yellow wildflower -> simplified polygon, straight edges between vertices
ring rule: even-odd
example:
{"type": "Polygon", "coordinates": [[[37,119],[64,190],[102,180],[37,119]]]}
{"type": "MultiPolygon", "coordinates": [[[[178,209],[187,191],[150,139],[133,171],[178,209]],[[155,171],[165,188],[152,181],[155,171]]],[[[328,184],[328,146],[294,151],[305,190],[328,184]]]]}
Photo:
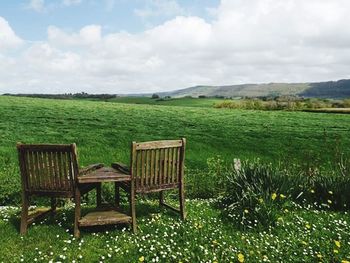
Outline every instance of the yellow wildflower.
{"type": "Polygon", "coordinates": [[[265,201],[261,198],[258,199],[260,203],[263,203],[265,201]]]}
{"type": "Polygon", "coordinates": [[[327,200],[328,203],[331,204],[332,204],[332,201],[331,200],[327,200]]]}
{"type": "Polygon", "coordinates": [[[331,196],[333,193],[333,191],[328,191],[328,192],[331,196]]]}
{"type": "Polygon", "coordinates": [[[280,198],[282,199],[286,198],[286,196],[282,194],[280,194],[280,198]]]}
{"type": "Polygon", "coordinates": [[[239,262],[242,263],[244,262],[244,258],[245,259],[243,254],[241,253],[240,252],[237,256],[239,262]]]}
{"type": "Polygon", "coordinates": [[[350,263],[350,261],[346,260],[342,260],[341,263],[350,263]]]}
{"type": "Polygon", "coordinates": [[[317,256],[320,260],[321,259],[324,257],[320,254],[317,254],[317,256]]]}
{"type": "Polygon", "coordinates": [[[275,193],[273,193],[271,197],[272,200],[275,200],[277,198],[277,194],[275,193]]]}
{"type": "Polygon", "coordinates": [[[300,242],[304,245],[307,245],[307,242],[304,241],[300,242]]]}
{"type": "Polygon", "coordinates": [[[315,193],[315,192],[312,188],[310,191],[311,193],[315,193]]]}
{"type": "Polygon", "coordinates": [[[290,211],[287,209],[284,210],[286,213],[290,211]]]}
{"type": "Polygon", "coordinates": [[[244,213],[248,214],[250,212],[246,209],[245,208],[244,213]]]}
{"type": "Polygon", "coordinates": [[[332,251],[336,254],[340,253],[339,252],[339,251],[335,249],[332,251]]]}
{"type": "Polygon", "coordinates": [[[139,258],[139,262],[144,262],[145,259],[144,256],[142,256],[139,258]]]}
{"type": "Polygon", "coordinates": [[[337,247],[340,248],[341,246],[340,241],[336,240],[334,242],[337,247]]]}
{"type": "Polygon", "coordinates": [[[309,229],[312,227],[308,224],[306,224],[306,228],[309,229]]]}
{"type": "Polygon", "coordinates": [[[216,240],[214,240],[211,242],[215,245],[219,244],[218,243],[216,240]]]}

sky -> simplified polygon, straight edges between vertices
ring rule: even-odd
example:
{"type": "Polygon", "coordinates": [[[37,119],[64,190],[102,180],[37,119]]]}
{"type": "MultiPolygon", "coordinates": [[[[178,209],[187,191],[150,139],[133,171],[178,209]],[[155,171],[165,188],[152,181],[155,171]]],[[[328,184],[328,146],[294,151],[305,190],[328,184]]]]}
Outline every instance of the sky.
{"type": "Polygon", "coordinates": [[[288,82],[314,82],[350,78],[350,29],[349,24],[350,0],[170,0],[14,0],[0,2],[0,93],[74,93],[78,92],[124,94],[131,93],[149,93],[174,90],[199,85],[225,85],[249,83],[288,82]]]}

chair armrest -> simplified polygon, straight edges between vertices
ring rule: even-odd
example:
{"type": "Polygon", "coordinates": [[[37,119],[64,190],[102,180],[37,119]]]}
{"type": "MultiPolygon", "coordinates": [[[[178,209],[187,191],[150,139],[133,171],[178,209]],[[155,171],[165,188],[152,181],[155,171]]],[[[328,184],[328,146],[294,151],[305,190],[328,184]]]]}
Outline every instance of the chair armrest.
{"type": "Polygon", "coordinates": [[[116,162],[111,164],[112,168],[116,169],[117,170],[122,173],[126,174],[130,174],[130,170],[128,166],[122,163],[116,162]]]}
{"type": "Polygon", "coordinates": [[[98,169],[104,167],[104,164],[102,163],[98,163],[96,164],[92,164],[86,167],[79,169],[79,175],[82,175],[86,174],[90,172],[98,169]]]}

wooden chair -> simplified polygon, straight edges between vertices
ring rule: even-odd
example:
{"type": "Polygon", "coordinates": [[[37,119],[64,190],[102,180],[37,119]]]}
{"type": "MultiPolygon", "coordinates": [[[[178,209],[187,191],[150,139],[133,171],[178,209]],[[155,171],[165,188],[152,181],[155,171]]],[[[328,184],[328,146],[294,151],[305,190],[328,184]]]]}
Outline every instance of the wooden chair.
{"type": "Polygon", "coordinates": [[[36,220],[43,217],[49,213],[55,212],[56,208],[56,198],[74,198],[75,204],[75,217],[74,232],[77,237],[79,234],[78,221],[80,217],[81,201],[81,194],[85,194],[91,190],[96,188],[97,204],[101,204],[101,184],[86,184],[82,187],[77,184],[77,176],[104,166],[101,164],[95,164],[83,169],[78,169],[77,153],[75,144],[62,145],[26,144],[17,143],[22,185],[22,204],[20,233],[25,235],[28,226],[36,220]],[[51,197],[51,208],[45,211],[38,211],[30,215],[28,213],[29,201],[31,196],[51,197]]]}
{"type": "MultiPolygon", "coordinates": [[[[112,167],[126,174],[131,174],[131,182],[125,183],[119,183],[116,192],[119,197],[119,187],[120,187],[130,194],[130,198],[133,199],[135,194],[142,194],[154,192],[159,192],[159,204],[165,207],[180,213],[181,218],[184,220],[186,216],[185,211],[184,186],[184,165],[186,140],[184,138],[180,140],[172,140],[145,142],[139,143],[133,142],[131,146],[131,157],[130,168],[123,164],[119,163],[113,163],[112,167]],[[165,203],[164,198],[164,191],[174,189],[179,189],[179,209],[173,207],[165,203]]],[[[131,213],[133,225],[133,231],[136,232],[136,220],[135,205],[131,209],[131,213]]],[[[130,200],[130,204],[135,204],[135,200],[130,200]]],[[[116,198],[119,206],[120,198],[116,198]]]]}

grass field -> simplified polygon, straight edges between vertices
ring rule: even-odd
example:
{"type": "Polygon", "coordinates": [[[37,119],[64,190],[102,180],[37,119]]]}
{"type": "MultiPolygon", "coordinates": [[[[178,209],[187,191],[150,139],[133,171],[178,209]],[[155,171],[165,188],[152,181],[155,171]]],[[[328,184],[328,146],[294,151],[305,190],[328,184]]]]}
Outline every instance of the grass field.
{"type": "Polygon", "coordinates": [[[223,99],[209,98],[200,98],[202,99],[194,98],[185,98],[187,97],[181,98],[159,99],[153,99],[149,97],[120,97],[112,99],[106,100],[110,102],[120,103],[137,104],[158,105],[173,106],[196,107],[213,107],[215,103],[217,103],[223,101],[223,99]]]}
{"type": "MultiPolygon", "coordinates": [[[[194,176],[193,169],[204,170],[207,166],[207,159],[219,155],[228,165],[234,158],[247,159],[259,158],[272,162],[331,168],[341,153],[348,157],[350,152],[350,115],[301,112],[232,110],[182,106],[137,105],[130,101],[119,103],[79,100],[60,100],[23,98],[0,96],[0,205],[18,204],[20,197],[20,184],[15,143],[19,141],[26,143],[77,143],[81,165],[99,162],[109,163],[115,161],[128,162],[130,142],[186,137],[188,142],[186,160],[188,181],[194,176]]],[[[0,209],[0,262],[47,262],[51,261],[74,262],[175,262],[339,262],[350,259],[350,223],[348,213],[331,211],[318,206],[299,206],[287,197],[283,210],[278,210],[278,221],[276,226],[258,231],[242,231],[230,224],[212,204],[213,200],[188,200],[188,219],[184,224],[171,212],[160,211],[153,200],[138,201],[137,209],[140,231],[136,236],[120,228],[94,229],[83,231],[82,241],[72,238],[73,209],[69,206],[60,211],[55,218],[46,220],[30,228],[27,236],[22,238],[18,234],[18,209],[0,209]]],[[[334,194],[330,192],[333,188],[325,191],[330,196],[334,194]]]]}
{"type": "Polygon", "coordinates": [[[129,158],[129,148],[131,140],[140,141],[185,137],[188,139],[187,166],[191,168],[201,168],[205,166],[207,158],[220,154],[227,162],[235,158],[260,158],[276,162],[283,160],[287,157],[289,161],[302,161],[311,154],[313,161],[319,160],[325,163],[332,160],[336,151],[350,153],[350,116],[341,114],[320,114],[301,112],[276,112],[232,110],[205,108],[200,108],[126,104],[83,101],[52,100],[8,97],[0,97],[0,129],[1,133],[0,150],[1,156],[7,158],[12,165],[16,164],[15,142],[19,141],[27,143],[33,142],[44,143],[77,143],[81,164],[85,165],[89,163],[100,162],[109,163],[116,160],[128,162],[129,158]]]}
{"type": "Polygon", "coordinates": [[[319,109],[307,110],[308,112],[323,113],[337,113],[346,114],[350,114],[350,108],[323,108],[319,109]]]}

